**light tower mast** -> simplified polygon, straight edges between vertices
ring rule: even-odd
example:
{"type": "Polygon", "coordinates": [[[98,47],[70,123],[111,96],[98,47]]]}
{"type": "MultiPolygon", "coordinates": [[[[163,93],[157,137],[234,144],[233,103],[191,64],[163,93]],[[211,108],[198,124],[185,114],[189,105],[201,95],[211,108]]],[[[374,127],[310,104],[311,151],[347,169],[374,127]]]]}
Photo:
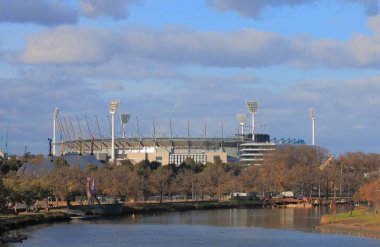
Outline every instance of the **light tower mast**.
{"type": "Polygon", "coordinates": [[[54,110],[53,117],[53,145],[52,143],[53,147],[53,150],[52,155],[55,156],[56,154],[56,121],[58,116],[59,108],[60,107],[56,107],[54,110]]]}
{"type": "Polygon", "coordinates": [[[257,111],[258,107],[258,102],[256,101],[247,101],[246,104],[248,109],[252,116],[252,142],[255,142],[255,127],[254,116],[257,111]]]}
{"type": "Polygon", "coordinates": [[[121,121],[123,132],[123,138],[126,139],[126,127],[125,127],[129,120],[131,116],[130,114],[125,114],[123,113],[120,115],[121,121]]]}
{"type": "Polygon", "coordinates": [[[242,140],[244,140],[244,126],[246,122],[246,115],[244,114],[236,114],[236,117],[239,122],[239,123],[241,127],[241,132],[242,140]]]}
{"type": "Polygon", "coordinates": [[[115,132],[115,114],[119,108],[120,106],[120,102],[114,100],[109,103],[109,109],[111,116],[112,120],[111,131],[111,161],[114,162],[115,160],[115,142],[114,138],[115,132]]]}
{"type": "Polygon", "coordinates": [[[315,112],[313,108],[309,108],[309,111],[312,123],[312,144],[314,147],[315,143],[315,112]]]}

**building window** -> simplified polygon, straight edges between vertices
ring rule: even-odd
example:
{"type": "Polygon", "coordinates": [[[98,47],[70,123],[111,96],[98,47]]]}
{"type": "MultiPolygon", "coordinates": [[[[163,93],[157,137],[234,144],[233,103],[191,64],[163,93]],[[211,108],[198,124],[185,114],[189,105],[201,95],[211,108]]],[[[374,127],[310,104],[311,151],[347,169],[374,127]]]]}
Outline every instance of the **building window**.
{"type": "Polygon", "coordinates": [[[162,162],[162,156],[156,156],[156,161],[158,162],[162,162]]]}

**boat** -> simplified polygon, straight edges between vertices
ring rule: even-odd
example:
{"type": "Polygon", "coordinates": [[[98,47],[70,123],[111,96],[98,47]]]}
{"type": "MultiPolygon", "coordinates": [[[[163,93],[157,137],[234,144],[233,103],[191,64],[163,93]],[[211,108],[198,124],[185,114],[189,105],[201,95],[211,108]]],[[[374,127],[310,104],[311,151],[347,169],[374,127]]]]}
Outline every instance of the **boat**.
{"type": "Polygon", "coordinates": [[[84,217],[91,218],[87,216],[114,216],[119,215],[122,213],[123,209],[123,203],[110,203],[108,204],[101,204],[81,205],[77,205],[71,206],[69,210],[68,208],[68,213],[74,217],[81,217],[86,218],[84,217]]]}

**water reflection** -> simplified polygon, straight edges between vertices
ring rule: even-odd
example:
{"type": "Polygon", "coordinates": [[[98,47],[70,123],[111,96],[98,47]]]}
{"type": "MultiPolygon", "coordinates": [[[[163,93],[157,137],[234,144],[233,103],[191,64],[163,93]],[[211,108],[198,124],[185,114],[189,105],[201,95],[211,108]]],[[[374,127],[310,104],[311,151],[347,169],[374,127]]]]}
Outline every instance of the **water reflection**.
{"type": "Polygon", "coordinates": [[[314,208],[308,209],[301,208],[297,209],[232,209],[197,211],[164,213],[147,215],[139,215],[84,221],[75,221],[64,223],[26,228],[28,240],[21,244],[16,244],[11,246],[35,247],[48,246],[148,246],[163,246],[167,247],[174,246],[255,246],[266,247],[281,246],[285,247],[306,246],[343,246],[347,247],[354,246],[380,246],[380,240],[345,236],[341,235],[324,235],[317,233],[313,233],[322,215],[328,212],[328,208],[314,208]]]}
{"type": "Polygon", "coordinates": [[[319,224],[321,216],[329,212],[330,208],[325,207],[319,208],[294,208],[272,209],[228,209],[212,210],[198,211],[176,212],[153,214],[148,216],[140,215],[128,216],[109,219],[100,219],[96,222],[111,224],[162,224],[166,225],[171,224],[200,225],[209,225],[225,227],[261,227],[279,229],[283,229],[309,231],[314,231],[319,224]]]}

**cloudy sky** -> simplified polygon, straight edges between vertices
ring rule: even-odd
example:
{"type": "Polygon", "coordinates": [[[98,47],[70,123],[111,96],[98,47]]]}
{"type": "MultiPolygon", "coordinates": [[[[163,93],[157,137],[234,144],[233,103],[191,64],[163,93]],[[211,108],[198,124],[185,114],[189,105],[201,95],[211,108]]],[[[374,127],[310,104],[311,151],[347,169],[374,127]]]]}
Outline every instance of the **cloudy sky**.
{"type": "MultiPolygon", "coordinates": [[[[121,101],[120,112],[133,114],[127,126],[127,136],[137,136],[136,116],[138,116],[143,136],[153,136],[152,118],[155,117],[157,135],[170,136],[169,119],[172,118],[174,136],[187,136],[187,121],[190,121],[190,136],[204,136],[204,126],[207,125],[207,136],[222,136],[221,127],[223,123],[225,136],[233,136],[238,127],[236,113],[248,113],[245,106],[247,100],[259,100],[259,108],[256,118],[256,129],[261,132],[269,132],[272,138],[300,138],[311,143],[311,121],[307,108],[314,107],[316,114],[316,144],[325,147],[334,155],[352,151],[380,152],[378,121],[380,116],[380,17],[379,0],[159,0],[0,0],[0,146],[12,153],[22,153],[26,145],[31,153],[48,153],[48,138],[52,136],[52,119],[54,107],[60,106],[59,117],[69,125],[70,118],[76,130],[79,122],[84,136],[89,135],[85,121],[86,117],[91,131],[98,135],[96,116],[103,136],[110,136],[107,103],[115,98],[121,101]]],[[[121,135],[119,126],[116,134],[121,135]]]]}

